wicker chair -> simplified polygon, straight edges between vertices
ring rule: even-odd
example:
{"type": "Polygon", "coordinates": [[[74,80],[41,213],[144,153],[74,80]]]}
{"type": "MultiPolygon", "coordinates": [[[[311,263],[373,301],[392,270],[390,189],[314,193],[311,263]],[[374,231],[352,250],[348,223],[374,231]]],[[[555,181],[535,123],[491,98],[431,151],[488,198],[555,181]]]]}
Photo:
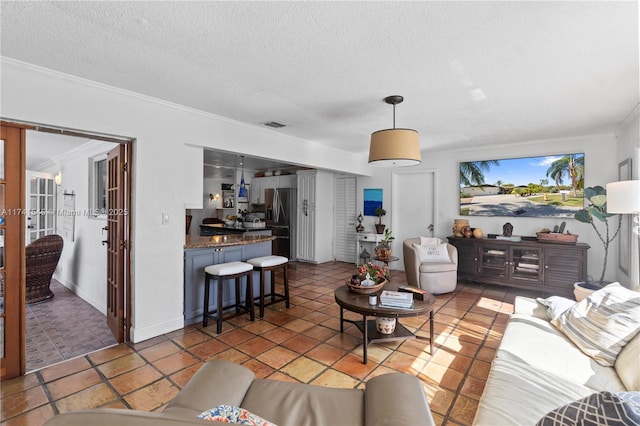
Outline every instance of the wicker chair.
{"type": "Polygon", "coordinates": [[[45,301],[52,298],[54,295],[50,288],[51,279],[56,268],[62,252],[63,246],[63,238],[58,235],[48,235],[34,241],[25,248],[26,266],[26,303],[29,304],[45,301]]]}

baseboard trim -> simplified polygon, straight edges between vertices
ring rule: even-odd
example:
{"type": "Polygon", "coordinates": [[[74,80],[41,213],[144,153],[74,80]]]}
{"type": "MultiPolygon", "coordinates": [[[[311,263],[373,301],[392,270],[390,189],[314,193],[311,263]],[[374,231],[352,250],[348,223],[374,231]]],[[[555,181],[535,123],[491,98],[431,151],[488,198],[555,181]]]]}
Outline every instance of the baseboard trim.
{"type": "Polygon", "coordinates": [[[184,317],[180,315],[180,317],[143,327],[136,327],[132,326],[130,330],[130,335],[132,343],[138,343],[151,338],[180,329],[184,328],[184,317]]]}

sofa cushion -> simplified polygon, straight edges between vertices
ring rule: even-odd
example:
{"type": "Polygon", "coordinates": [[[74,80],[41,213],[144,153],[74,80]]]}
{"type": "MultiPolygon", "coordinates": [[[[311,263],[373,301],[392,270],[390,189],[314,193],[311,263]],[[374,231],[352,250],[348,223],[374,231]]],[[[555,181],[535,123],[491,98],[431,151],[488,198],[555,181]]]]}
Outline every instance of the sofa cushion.
{"type": "Polygon", "coordinates": [[[570,380],[542,370],[532,368],[518,360],[495,358],[485,388],[477,409],[475,419],[472,424],[485,426],[508,425],[531,425],[550,411],[561,405],[566,404],[593,393],[592,389],[570,380]]]}
{"type": "Polygon", "coordinates": [[[194,375],[180,392],[168,405],[164,412],[194,418],[204,411],[216,405],[225,404],[233,406],[240,406],[241,402],[254,379],[254,374],[250,369],[223,359],[215,359],[204,364],[194,375]]]}
{"type": "Polygon", "coordinates": [[[588,396],[558,408],[552,411],[539,420],[536,426],[563,426],[584,425],[615,426],[636,425],[640,424],[640,392],[626,392],[614,393],[603,391],[588,396]]]}
{"type": "Polygon", "coordinates": [[[586,355],[570,341],[546,319],[538,318],[520,314],[513,314],[504,332],[496,357],[520,362],[533,371],[543,371],[585,386],[597,391],[603,390],[622,391],[627,390],[613,368],[599,365],[596,361],[586,355]]]}
{"type": "Polygon", "coordinates": [[[620,350],[640,331],[640,293],[628,289],[617,283],[612,283],[594,292],[585,299],[577,303],[570,309],[551,322],[586,354],[596,360],[600,365],[613,366],[620,350]]]}
{"type": "Polygon", "coordinates": [[[295,426],[364,424],[364,391],[359,389],[339,389],[296,383],[287,383],[265,379],[255,379],[249,388],[240,406],[252,412],[281,426],[295,426]]]}
{"type": "Polygon", "coordinates": [[[381,374],[371,379],[366,383],[365,400],[365,426],[411,425],[430,426],[435,424],[426,399],[422,383],[414,376],[401,373],[381,374]]]}
{"type": "Polygon", "coordinates": [[[629,391],[640,391],[640,332],[621,350],[615,362],[614,367],[622,382],[629,391]]]}
{"type": "Polygon", "coordinates": [[[275,426],[274,424],[256,415],[241,407],[225,405],[219,405],[202,413],[198,417],[198,418],[210,421],[214,421],[226,423],[231,423],[250,426],[275,426]]]}

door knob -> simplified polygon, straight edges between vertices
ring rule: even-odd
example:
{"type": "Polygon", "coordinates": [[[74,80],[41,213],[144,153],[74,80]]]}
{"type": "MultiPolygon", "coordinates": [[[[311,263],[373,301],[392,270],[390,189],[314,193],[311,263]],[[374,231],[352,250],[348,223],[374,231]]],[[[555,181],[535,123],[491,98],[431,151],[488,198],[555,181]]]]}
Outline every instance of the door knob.
{"type": "Polygon", "coordinates": [[[108,245],[108,240],[104,240],[100,243],[102,243],[102,245],[108,245]]]}

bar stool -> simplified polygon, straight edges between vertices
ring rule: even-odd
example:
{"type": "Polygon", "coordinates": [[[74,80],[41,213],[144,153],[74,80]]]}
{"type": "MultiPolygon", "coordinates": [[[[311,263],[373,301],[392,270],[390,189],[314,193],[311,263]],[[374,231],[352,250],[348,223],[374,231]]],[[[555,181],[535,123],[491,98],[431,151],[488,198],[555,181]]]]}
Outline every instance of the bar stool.
{"type": "Polygon", "coordinates": [[[255,270],[260,272],[260,296],[255,298],[260,300],[253,303],[260,307],[260,318],[264,317],[264,307],[284,300],[286,304],[286,308],[290,308],[289,288],[287,274],[287,266],[290,260],[286,257],[274,255],[266,256],[248,259],[246,262],[252,265],[255,270]],[[276,293],[275,288],[275,282],[274,271],[282,267],[284,279],[284,294],[276,293]],[[271,294],[265,294],[265,274],[270,271],[271,273],[271,294]],[[271,301],[265,304],[265,296],[271,296],[271,301]]]}
{"type": "Polygon", "coordinates": [[[205,267],[205,291],[204,298],[203,327],[207,326],[209,317],[217,320],[217,334],[221,333],[222,329],[223,312],[226,308],[235,307],[236,313],[228,317],[236,316],[242,313],[241,310],[249,313],[251,322],[255,320],[253,300],[253,265],[243,262],[236,261],[212,265],[205,267]],[[233,305],[223,306],[223,294],[224,280],[235,279],[235,302],[233,305]],[[217,285],[217,310],[209,312],[209,301],[210,285],[212,279],[217,280],[213,282],[217,285]],[[245,306],[242,306],[240,299],[240,280],[243,276],[247,277],[247,284],[245,306]],[[214,312],[217,315],[213,316],[214,312]]]}

